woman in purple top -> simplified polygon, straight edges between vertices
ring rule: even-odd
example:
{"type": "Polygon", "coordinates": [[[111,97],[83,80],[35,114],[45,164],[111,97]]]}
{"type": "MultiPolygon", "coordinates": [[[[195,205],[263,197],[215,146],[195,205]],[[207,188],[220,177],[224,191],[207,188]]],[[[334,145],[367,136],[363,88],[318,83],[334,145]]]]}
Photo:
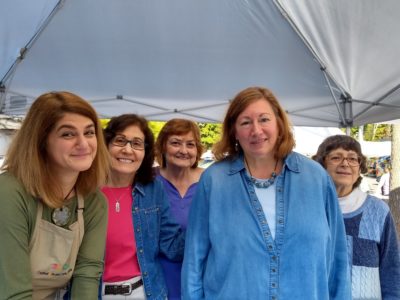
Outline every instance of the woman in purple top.
{"type": "MultiPolygon", "coordinates": [[[[163,183],[170,203],[172,214],[183,229],[186,229],[190,205],[203,169],[198,167],[198,162],[202,153],[203,148],[200,139],[200,132],[197,124],[192,121],[184,119],[172,119],[166,123],[160,132],[156,144],[156,157],[160,167],[158,176],[163,183]]],[[[181,270],[182,264],[171,261],[162,256],[161,261],[168,289],[168,299],[181,299],[180,287],[181,285],[181,270]]]]}

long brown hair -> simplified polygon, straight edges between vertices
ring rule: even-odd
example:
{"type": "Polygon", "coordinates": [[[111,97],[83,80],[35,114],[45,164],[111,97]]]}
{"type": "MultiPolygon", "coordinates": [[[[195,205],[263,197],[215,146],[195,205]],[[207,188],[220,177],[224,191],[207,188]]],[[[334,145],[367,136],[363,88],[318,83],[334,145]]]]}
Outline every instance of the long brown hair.
{"type": "Polygon", "coordinates": [[[262,87],[249,87],[239,92],[231,102],[228,108],[223,124],[221,140],[214,145],[213,151],[217,160],[220,160],[226,157],[231,158],[235,157],[242,151],[240,147],[236,146],[235,129],[235,124],[239,115],[251,104],[261,99],[267,101],[271,106],[277,120],[279,132],[278,139],[275,149],[275,158],[280,159],[285,157],[293,150],[295,143],[290,123],[286,113],[279,103],[277,99],[271,91],[262,87]]]}
{"type": "Polygon", "coordinates": [[[58,121],[67,113],[75,113],[86,117],[92,120],[95,127],[97,142],[97,152],[90,169],[80,172],[75,187],[77,193],[86,196],[94,191],[105,182],[109,166],[109,158],[107,149],[105,145],[101,127],[96,112],[89,103],[78,96],[69,92],[49,92],[40,96],[34,101],[25,118],[21,127],[11,143],[7,153],[3,169],[14,175],[23,185],[27,191],[35,197],[39,197],[44,203],[50,207],[60,207],[63,203],[63,199],[62,188],[59,183],[55,174],[52,174],[46,148],[48,136],[58,121]]]}
{"type": "Polygon", "coordinates": [[[200,132],[198,125],[194,122],[190,120],[184,119],[175,118],[168,121],[163,127],[159,133],[156,143],[156,157],[157,161],[162,168],[166,168],[166,162],[164,156],[166,150],[167,142],[168,138],[173,135],[184,135],[190,133],[194,134],[193,135],[197,150],[196,160],[191,168],[196,168],[201,157],[203,151],[203,147],[201,143],[200,132]]]}

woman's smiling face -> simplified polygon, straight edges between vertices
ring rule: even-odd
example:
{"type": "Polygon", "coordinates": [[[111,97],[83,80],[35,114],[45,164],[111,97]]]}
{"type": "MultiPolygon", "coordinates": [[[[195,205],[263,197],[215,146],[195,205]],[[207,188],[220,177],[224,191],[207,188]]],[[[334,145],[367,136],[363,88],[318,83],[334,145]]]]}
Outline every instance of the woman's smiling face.
{"type": "Polygon", "coordinates": [[[268,101],[262,98],[250,104],[237,118],[235,126],[235,136],[246,156],[255,158],[269,156],[274,156],[275,147],[278,139],[279,130],[278,126],[277,119],[271,106],[268,101]]]}
{"type": "MultiPolygon", "coordinates": [[[[140,167],[143,161],[145,154],[145,150],[143,149],[141,150],[133,149],[131,143],[127,143],[124,147],[114,145],[112,141],[108,145],[109,152],[111,157],[112,165],[111,169],[113,173],[117,173],[119,176],[124,175],[132,177],[132,181],[137,171],[140,167]]],[[[144,144],[144,135],[140,128],[136,125],[132,125],[127,127],[122,131],[117,134],[115,138],[123,138],[129,141],[142,141],[144,144]]]]}
{"type": "Polygon", "coordinates": [[[341,197],[350,194],[353,189],[353,185],[358,179],[360,175],[360,171],[359,158],[356,152],[351,150],[349,151],[342,148],[337,149],[333,150],[326,156],[325,161],[326,169],[332,178],[335,184],[339,197],[341,197]]]}

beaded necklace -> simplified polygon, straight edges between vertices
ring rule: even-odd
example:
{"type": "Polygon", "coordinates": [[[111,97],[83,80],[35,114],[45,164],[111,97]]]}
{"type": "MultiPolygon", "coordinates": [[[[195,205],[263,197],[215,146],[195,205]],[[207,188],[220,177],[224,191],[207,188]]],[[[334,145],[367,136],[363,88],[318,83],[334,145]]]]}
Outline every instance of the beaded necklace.
{"type": "Polygon", "coordinates": [[[245,157],[244,156],[244,160],[246,165],[249,172],[250,178],[255,187],[260,188],[268,188],[272,185],[273,185],[277,176],[276,171],[278,160],[276,161],[275,166],[270,178],[266,179],[260,179],[253,177],[249,166],[245,157]]]}

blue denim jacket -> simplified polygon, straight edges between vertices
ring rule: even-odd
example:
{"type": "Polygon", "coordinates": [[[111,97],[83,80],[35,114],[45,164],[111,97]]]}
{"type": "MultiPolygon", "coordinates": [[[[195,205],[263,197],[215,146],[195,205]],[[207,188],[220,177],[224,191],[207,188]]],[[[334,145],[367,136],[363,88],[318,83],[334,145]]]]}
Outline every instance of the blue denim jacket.
{"type": "Polygon", "coordinates": [[[287,300],[297,299],[318,300],[333,299],[344,300],[351,299],[350,285],[344,224],[339,208],[334,184],[327,173],[320,165],[308,158],[297,153],[292,153],[285,159],[283,169],[275,181],[276,197],[276,230],[275,241],[271,236],[268,224],[251,182],[245,170],[242,156],[235,160],[225,160],[211,166],[203,173],[192,204],[186,236],[186,245],[182,279],[182,291],[183,299],[272,299],[287,300]]]}
{"type": "Polygon", "coordinates": [[[161,182],[157,179],[146,185],[137,184],[133,191],[134,202],[132,211],[134,226],[138,260],[144,284],[145,293],[148,300],[153,299],[167,299],[167,290],[158,256],[162,253],[171,260],[177,261],[181,261],[183,257],[185,238],[185,233],[173,219],[170,213],[169,204],[161,182]]]}

